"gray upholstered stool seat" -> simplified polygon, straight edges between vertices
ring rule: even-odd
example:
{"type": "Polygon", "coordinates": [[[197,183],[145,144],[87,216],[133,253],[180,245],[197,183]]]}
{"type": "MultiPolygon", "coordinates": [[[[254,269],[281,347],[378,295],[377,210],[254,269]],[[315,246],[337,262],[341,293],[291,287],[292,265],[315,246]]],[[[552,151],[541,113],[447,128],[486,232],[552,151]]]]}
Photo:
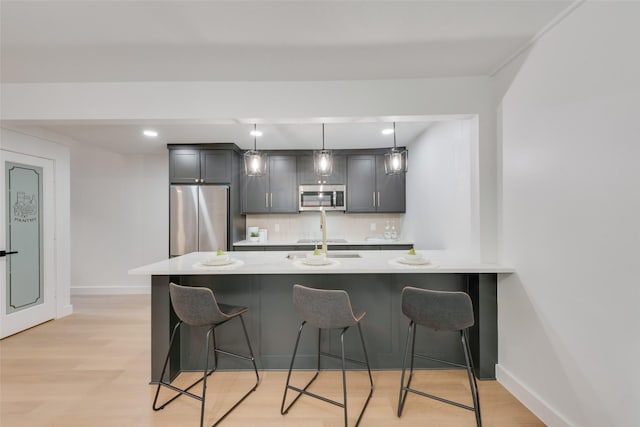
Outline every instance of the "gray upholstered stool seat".
{"type": "Polygon", "coordinates": [[[472,303],[470,298],[466,293],[458,292],[435,291],[410,287],[405,287],[402,292],[402,311],[410,320],[402,370],[397,417],[401,416],[408,392],[433,399],[475,412],[477,426],[481,427],[481,418],[478,391],[465,330],[474,324],[474,316],[472,303]],[[410,387],[413,376],[414,361],[416,357],[465,368],[467,372],[473,403],[472,407],[455,402],[414,389],[410,387]],[[436,331],[459,331],[461,342],[466,364],[462,365],[432,358],[428,356],[415,353],[415,341],[417,325],[436,331]],[[411,357],[409,378],[405,386],[406,361],[410,343],[411,343],[411,357]]]}
{"type": "Polygon", "coordinates": [[[179,320],[173,329],[167,353],[153,403],[153,410],[160,410],[180,396],[185,395],[195,399],[201,401],[200,427],[203,425],[207,382],[207,377],[217,369],[218,359],[218,353],[249,361],[253,364],[256,380],[251,389],[245,394],[212,425],[216,426],[220,422],[243,401],[250,394],[255,391],[259,383],[259,376],[254,356],[242,315],[248,311],[247,307],[237,306],[217,303],[214,293],[209,288],[182,286],[171,283],[169,285],[171,304],[179,320]],[[204,359],[203,376],[185,389],[181,389],[164,380],[165,373],[169,360],[172,345],[177,332],[182,324],[197,327],[208,327],[206,338],[206,344],[204,348],[204,359]],[[240,319],[249,352],[248,356],[237,354],[220,349],[216,346],[215,333],[215,328],[235,318],[240,319]],[[158,407],[157,402],[161,385],[179,393],[158,407]],[[201,397],[188,391],[200,382],[204,382],[201,397]],[[214,359],[214,367],[209,371],[210,341],[213,345],[214,359]]]}
{"type": "Polygon", "coordinates": [[[281,414],[286,414],[293,405],[303,394],[343,408],[345,427],[348,423],[346,376],[346,361],[366,366],[370,383],[370,388],[368,396],[354,426],[359,424],[373,392],[374,386],[367,354],[361,329],[360,322],[366,313],[362,311],[353,311],[347,291],[341,290],[330,290],[310,288],[296,284],[293,288],[293,305],[302,322],[299,328],[285,387],[281,409],[281,414]],[[317,367],[315,374],[309,382],[302,388],[290,385],[291,375],[303,328],[307,323],[318,328],[318,344],[317,367]],[[309,386],[315,381],[320,371],[320,360],[321,356],[341,359],[343,395],[343,402],[338,402],[308,391],[309,386]],[[364,355],[365,362],[346,358],[344,346],[344,334],[351,326],[357,326],[364,355]],[[323,329],[341,329],[340,337],[341,351],[339,356],[321,351],[321,333],[323,329]],[[290,389],[298,394],[285,409],[287,393],[290,389]]]}

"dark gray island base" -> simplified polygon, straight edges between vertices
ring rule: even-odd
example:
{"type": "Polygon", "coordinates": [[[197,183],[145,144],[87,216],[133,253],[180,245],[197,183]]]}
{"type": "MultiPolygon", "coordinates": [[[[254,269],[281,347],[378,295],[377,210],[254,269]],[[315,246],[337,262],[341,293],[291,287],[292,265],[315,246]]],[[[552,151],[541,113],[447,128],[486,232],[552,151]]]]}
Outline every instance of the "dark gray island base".
{"type": "MultiPolygon", "coordinates": [[[[191,286],[205,286],[211,288],[221,303],[248,306],[249,312],[244,316],[259,369],[288,369],[300,321],[294,311],[291,294],[293,284],[298,283],[320,288],[348,290],[354,308],[368,312],[361,324],[372,369],[401,369],[408,322],[401,311],[401,290],[405,285],[429,289],[467,292],[472,298],[475,315],[475,324],[469,331],[470,346],[477,377],[481,379],[494,379],[497,360],[497,273],[440,273],[431,271],[427,273],[409,273],[305,274],[245,274],[231,273],[168,275],[152,274],[152,318],[151,379],[153,383],[159,379],[171,332],[178,320],[170,304],[168,286],[170,282],[191,286]]],[[[199,370],[202,366],[204,340],[195,338],[206,333],[205,329],[183,327],[178,339],[180,343],[174,346],[166,379],[173,378],[181,371],[199,370]]],[[[464,364],[458,333],[433,333],[418,327],[417,351],[434,357],[464,364]]],[[[317,334],[314,328],[308,327],[303,335],[295,369],[314,369],[317,349],[317,334]]],[[[224,325],[216,329],[216,337],[219,347],[234,352],[246,353],[246,345],[237,325],[224,325]]],[[[322,350],[339,354],[339,339],[337,334],[323,334],[322,350]]],[[[348,357],[363,359],[357,339],[346,339],[348,357]]],[[[223,356],[220,359],[220,369],[248,369],[249,367],[223,356]]],[[[416,360],[416,368],[443,368],[436,363],[416,360]]],[[[322,368],[339,368],[338,364],[323,358],[322,368]]],[[[358,333],[350,330],[347,334],[358,333]]]]}

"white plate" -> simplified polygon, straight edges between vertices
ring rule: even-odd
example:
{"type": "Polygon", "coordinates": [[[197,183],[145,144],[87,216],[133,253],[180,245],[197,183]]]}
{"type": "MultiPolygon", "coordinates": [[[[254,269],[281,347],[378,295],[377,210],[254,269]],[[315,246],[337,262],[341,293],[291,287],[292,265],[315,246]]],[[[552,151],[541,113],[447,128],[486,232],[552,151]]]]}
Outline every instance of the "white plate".
{"type": "Polygon", "coordinates": [[[415,259],[411,258],[399,257],[396,261],[403,264],[412,265],[422,265],[429,264],[431,260],[422,257],[416,258],[415,259]]]}
{"type": "Polygon", "coordinates": [[[222,258],[218,259],[214,257],[205,260],[201,262],[202,265],[207,266],[222,266],[231,264],[235,262],[235,260],[229,257],[230,258],[222,258]]]}
{"type": "Polygon", "coordinates": [[[334,262],[330,259],[325,257],[305,257],[307,258],[302,258],[301,261],[303,264],[308,265],[319,266],[332,264],[334,262]]]}

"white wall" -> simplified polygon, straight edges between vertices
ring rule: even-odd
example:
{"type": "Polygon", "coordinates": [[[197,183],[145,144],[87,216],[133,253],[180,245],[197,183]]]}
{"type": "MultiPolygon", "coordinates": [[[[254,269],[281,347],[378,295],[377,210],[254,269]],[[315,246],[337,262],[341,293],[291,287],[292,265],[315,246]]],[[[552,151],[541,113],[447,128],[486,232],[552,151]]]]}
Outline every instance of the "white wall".
{"type": "Polygon", "coordinates": [[[640,117],[640,44],[640,3],[586,3],[539,41],[529,53],[503,99],[501,109],[503,166],[501,262],[515,267],[517,273],[499,280],[499,380],[551,426],[640,426],[638,407],[640,400],[640,346],[638,338],[640,290],[637,269],[640,253],[640,117]]]}
{"type": "Polygon", "coordinates": [[[478,177],[472,175],[472,164],[477,164],[478,159],[472,157],[473,134],[478,131],[474,126],[475,120],[470,119],[435,123],[429,127],[427,131],[409,145],[409,170],[407,174],[407,210],[404,223],[404,234],[413,238],[416,248],[432,250],[443,249],[463,255],[478,256],[477,249],[474,245],[478,236],[477,223],[471,220],[478,215],[478,205],[472,206],[472,190],[477,185],[478,177]]]}
{"type": "Polygon", "coordinates": [[[70,167],[69,147],[31,132],[16,129],[0,128],[0,145],[2,149],[52,160],[54,165],[55,217],[54,223],[55,233],[54,255],[55,261],[56,319],[72,313],[69,291],[70,285],[70,241],[69,237],[70,223],[69,219],[70,213],[69,173],[70,167]]]}
{"type": "Polygon", "coordinates": [[[71,151],[71,226],[72,260],[71,277],[73,294],[143,293],[150,292],[150,280],[146,277],[130,276],[126,273],[131,268],[165,259],[168,253],[168,153],[156,155],[122,155],[97,148],[75,144],[71,151]]]}
{"type": "Polygon", "coordinates": [[[168,82],[1,84],[0,99],[3,106],[0,117],[7,120],[101,120],[129,119],[134,120],[228,120],[232,118],[260,118],[349,117],[374,117],[378,116],[476,114],[479,118],[479,197],[482,256],[485,261],[494,261],[496,257],[496,161],[495,106],[489,77],[460,77],[405,80],[338,81],[314,82],[168,82]]]}

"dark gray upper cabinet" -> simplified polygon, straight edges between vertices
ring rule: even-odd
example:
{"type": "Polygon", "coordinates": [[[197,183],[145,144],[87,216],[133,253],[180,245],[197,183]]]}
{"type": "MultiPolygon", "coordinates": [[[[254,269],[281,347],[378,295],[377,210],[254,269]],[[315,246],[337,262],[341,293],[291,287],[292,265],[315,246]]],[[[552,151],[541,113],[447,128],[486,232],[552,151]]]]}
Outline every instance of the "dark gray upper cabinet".
{"type": "Polygon", "coordinates": [[[283,156],[279,155],[275,156],[269,156],[269,205],[271,213],[298,213],[298,208],[297,193],[296,156],[283,156]]]}
{"type": "Polygon", "coordinates": [[[347,157],[344,155],[338,155],[334,154],[333,159],[332,175],[322,177],[315,174],[312,155],[306,155],[298,156],[297,160],[298,180],[299,185],[320,184],[346,184],[347,157]]]}
{"type": "Polygon", "coordinates": [[[348,157],[347,172],[347,212],[356,212],[402,213],[406,211],[405,198],[405,175],[386,175],[384,168],[384,155],[353,155],[348,157]]]}
{"type": "Polygon", "coordinates": [[[231,150],[201,150],[200,155],[200,174],[201,182],[208,183],[228,183],[231,181],[232,169],[232,154],[231,150]]]}
{"type": "Polygon", "coordinates": [[[182,184],[199,183],[200,177],[200,150],[190,149],[180,149],[176,150],[170,150],[169,155],[169,164],[170,182],[182,184]]]}
{"type": "Polygon", "coordinates": [[[348,156],[347,167],[347,212],[376,212],[376,193],[375,180],[376,174],[375,155],[355,155],[348,156]]]}
{"type": "Polygon", "coordinates": [[[169,151],[170,171],[170,182],[177,184],[222,183],[230,183],[232,178],[232,150],[223,150],[173,149],[169,151]]]}
{"type": "Polygon", "coordinates": [[[268,175],[258,176],[247,176],[243,173],[242,198],[242,213],[269,213],[269,179],[268,175]]]}
{"type": "Polygon", "coordinates": [[[386,175],[384,165],[384,155],[376,155],[376,192],[377,202],[376,211],[384,213],[404,213],[406,210],[406,203],[405,174],[393,175],[386,175]]]}
{"type": "Polygon", "coordinates": [[[258,177],[244,175],[243,180],[243,213],[247,214],[264,213],[298,213],[297,191],[296,156],[290,155],[269,155],[267,175],[258,177]]]}

